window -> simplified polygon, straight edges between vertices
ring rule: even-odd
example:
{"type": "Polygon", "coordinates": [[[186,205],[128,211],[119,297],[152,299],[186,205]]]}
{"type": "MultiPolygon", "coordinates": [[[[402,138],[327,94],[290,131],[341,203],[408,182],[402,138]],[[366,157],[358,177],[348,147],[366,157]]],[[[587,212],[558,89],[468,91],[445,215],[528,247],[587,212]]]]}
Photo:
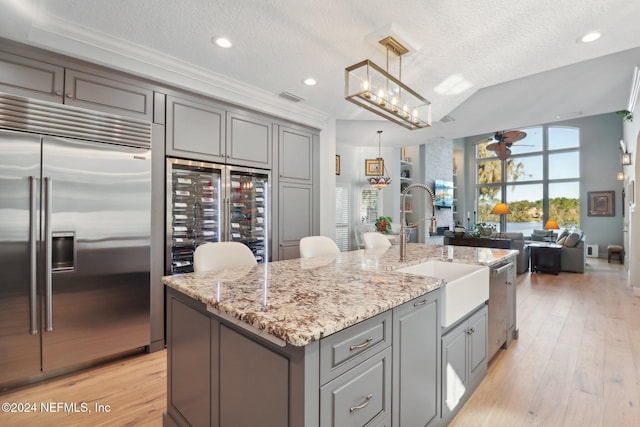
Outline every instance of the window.
{"type": "Polygon", "coordinates": [[[378,216],[379,209],[381,205],[380,194],[380,190],[375,189],[371,188],[366,188],[361,190],[360,197],[360,218],[362,223],[375,223],[378,216]]]}
{"type": "Polygon", "coordinates": [[[335,215],[336,221],[336,233],[335,240],[338,247],[341,251],[349,251],[349,191],[347,187],[336,186],[336,211],[335,215]]]}
{"type": "Polygon", "coordinates": [[[507,203],[512,213],[507,216],[507,230],[530,235],[533,229],[542,229],[547,219],[555,219],[563,227],[578,227],[580,216],[579,196],[580,162],[580,134],[577,128],[553,126],[541,126],[522,130],[527,133],[527,137],[511,146],[512,155],[504,162],[496,158],[493,152],[486,149],[488,143],[478,144],[476,153],[477,175],[477,221],[498,224],[501,218],[489,213],[495,204],[501,201],[507,203]]]}

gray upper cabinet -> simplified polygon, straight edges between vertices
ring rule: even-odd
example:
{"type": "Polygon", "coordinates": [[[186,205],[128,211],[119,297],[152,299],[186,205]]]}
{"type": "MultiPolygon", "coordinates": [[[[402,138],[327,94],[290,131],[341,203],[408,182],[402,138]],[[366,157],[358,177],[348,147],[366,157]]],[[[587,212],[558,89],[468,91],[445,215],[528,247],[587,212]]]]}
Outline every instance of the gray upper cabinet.
{"type": "Polygon", "coordinates": [[[225,147],[224,143],[225,127],[225,111],[211,103],[199,102],[190,99],[167,96],[166,121],[166,151],[168,155],[197,159],[197,160],[223,162],[225,161],[225,147]]]}
{"type": "Polygon", "coordinates": [[[92,110],[152,121],[153,93],[151,89],[134,84],[135,80],[95,69],[95,74],[83,72],[37,60],[23,57],[0,51],[0,91],[20,96],[35,98],[52,102],[59,102],[92,110]]]}
{"type": "Polygon", "coordinates": [[[226,151],[228,163],[251,167],[255,167],[265,169],[271,169],[272,163],[272,142],[271,121],[256,116],[241,114],[233,112],[227,112],[227,138],[226,151]]]}
{"type": "Polygon", "coordinates": [[[15,95],[40,99],[53,102],[62,102],[64,86],[64,68],[59,66],[3,52],[0,52],[0,91],[15,95]]]}
{"type": "Polygon", "coordinates": [[[284,126],[280,126],[279,135],[279,153],[280,175],[281,179],[307,183],[311,184],[313,180],[313,136],[310,132],[289,128],[284,126]]]}
{"type": "Polygon", "coordinates": [[[64,103],[79,107],[151,121],[153,112],[153,91],[118,79],[90,74],[66,68],[65,73],[64,103]]]}

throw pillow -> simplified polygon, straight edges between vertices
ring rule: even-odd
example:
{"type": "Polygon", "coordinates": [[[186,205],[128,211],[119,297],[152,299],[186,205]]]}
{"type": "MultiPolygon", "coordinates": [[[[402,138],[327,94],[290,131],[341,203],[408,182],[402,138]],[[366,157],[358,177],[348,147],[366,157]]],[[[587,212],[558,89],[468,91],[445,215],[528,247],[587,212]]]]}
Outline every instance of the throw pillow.
{"type": "Polygon", "coordinates": [[[565,236],[561,238],[556,242],[556,244],[561,245],[565,245],[566,240],[567,236],[565,236]]]}
{"type": "Polygon", "coordinates": [[[564,246],[570,247],[574,247],[579,243],[581,239],[581,235],[577,233],[571,233],[570,235],[566,237],[566,239],[564,243],[564,246]]]}
{"type": "Polygon", "coordinates": [[[562,233],[558,236],[557,243],[558,244],[563,244],[559,242],[561,241],[560,240],[568,236],[569,234],[569,233],[566,229],[562,231],[562,233]]]}

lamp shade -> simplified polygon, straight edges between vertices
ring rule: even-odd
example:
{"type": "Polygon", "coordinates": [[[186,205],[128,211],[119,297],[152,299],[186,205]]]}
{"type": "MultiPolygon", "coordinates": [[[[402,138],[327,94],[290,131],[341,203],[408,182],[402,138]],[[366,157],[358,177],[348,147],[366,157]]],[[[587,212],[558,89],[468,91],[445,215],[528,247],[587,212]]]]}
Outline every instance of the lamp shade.
{"type": "Polygon", "coordinates": [[[544,226],[544,228],[545,230],[558,229],[560,228],[556,220],[551,219],[549,220],[548,220],[544,226]]]}
{"type": "Polygon", "coordinates": [[[508,206],[504,203],[497,203],[493,208],[490,213],[491,214],[501,215],[504,214],[510,214],[512,213],[508,206]]]}

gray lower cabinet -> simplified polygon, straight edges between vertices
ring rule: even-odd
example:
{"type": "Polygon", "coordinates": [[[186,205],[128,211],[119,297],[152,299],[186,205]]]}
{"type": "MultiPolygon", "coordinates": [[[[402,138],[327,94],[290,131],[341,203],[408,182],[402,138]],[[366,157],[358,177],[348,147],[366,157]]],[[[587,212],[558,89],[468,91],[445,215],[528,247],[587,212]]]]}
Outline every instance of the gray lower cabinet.
{"type": "Polygon", "coordinates": [[[440,393],[441,389],[440,378],[440,320],[439,291],[434,291],[393,309],[393,357],[394,361],[393,382],[393,426],[425,426],[440,419],[440,393]]]}
{"type": "Polygon", "coordinates": [[[272,427],[294,426],[309,427],[380,427],[425,425],[433,419],[438,403],[439,301],[438,290],[302,347],[280,346],[264,339],[227,320],[209,312],[205,305],[171,288],[167,288],[167,411],[163,417],[163,426],[251,426],[272,427]],[[395,410],[401,411],[400,418],[394,415],[395,410]]]}
{"type": "Polygon", "coordinates": [[[480,383],[486,374],[487,368],[487,306],[483,306],[442,336],[442,417],[445,425],[453,418],[480,383]]]}
{"type": "Polygon", "coordinates": [[[391,414],[391,366],[392,362],[391,347],[388,347],[320,388],[320,427],[359,427],[367,425],[374,425],[391,414]]]}

